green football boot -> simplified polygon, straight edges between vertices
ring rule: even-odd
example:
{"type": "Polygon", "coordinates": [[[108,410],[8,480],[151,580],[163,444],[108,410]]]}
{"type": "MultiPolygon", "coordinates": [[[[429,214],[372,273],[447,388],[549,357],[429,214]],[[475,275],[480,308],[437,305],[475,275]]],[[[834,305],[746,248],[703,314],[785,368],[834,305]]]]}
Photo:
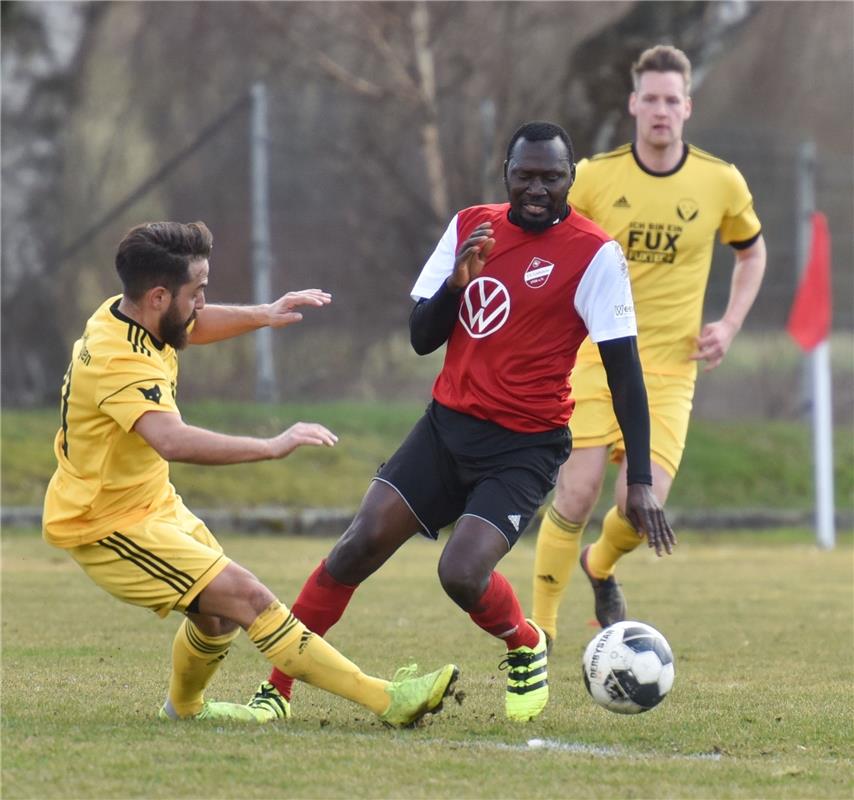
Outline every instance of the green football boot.
{"type": "Polygon", "coordinates": [[[453,693],[453,687],[459,675],[459,670],[455,665],[449,664],[440,669],[416,678],[417,666],[412,665],[398,669],[393,679],[386,689],[391,699],[389,707],[379,718],[389,726],[400,727],[412,726],[426,714],[441,711],[443,699],[453,693]]]}
{"type": "Polygon", "coordinates": [[[505,708],[506,716],[513,721],[526,722],[538,716],[546,706],[549,698],[547,667],[547,640],[545,632],[529,619],[529,623],[537,632],[539,637],[536,646],[532,648],[523,646],[509,651],[504,659],[499,665],[500,669],[508,669],[507,685],[505,697],[505,708]]]}
{"type": "Polygon", "coordinates": [[[186,717],[179,717],[172,706],[168,698],[166,702],[161,708],[158,715],[161,720],[170,721],[191,721],[230,722],[256,724],[262,724],[270,721],[274,718],[266,711],[260,711],[241,704],[227,702],[205,701],[201,711],[194,715],[186,717]]]}
{"type": "Polygon", "coordinates": [[[247,706],[257,712],[267,715],[270,721],[281,719],[289,719],[291,715],[290,703],[271,682],[263,681],[247,706]]]}

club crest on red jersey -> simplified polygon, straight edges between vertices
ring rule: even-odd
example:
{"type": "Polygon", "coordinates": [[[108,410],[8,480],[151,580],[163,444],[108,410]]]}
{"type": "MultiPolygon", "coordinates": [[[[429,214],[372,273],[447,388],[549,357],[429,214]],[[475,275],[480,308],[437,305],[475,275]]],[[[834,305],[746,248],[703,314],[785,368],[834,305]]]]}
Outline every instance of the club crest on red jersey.
{"type": "Polygon", "coordinates": [[[553,263],[534,256],[524,273],[525,284],[531,288],[541,288],[548,280],[555,265],[553,263]]]}
{"type": "Polygon", "coordinates": [[[484,338],[499,330],[507,321],[510,311],[510,295],[505,286],[493,277],[480,276],[469,284],[464,294],[464,298],[459,311],[459,320],[472,338],[484,338]]]}

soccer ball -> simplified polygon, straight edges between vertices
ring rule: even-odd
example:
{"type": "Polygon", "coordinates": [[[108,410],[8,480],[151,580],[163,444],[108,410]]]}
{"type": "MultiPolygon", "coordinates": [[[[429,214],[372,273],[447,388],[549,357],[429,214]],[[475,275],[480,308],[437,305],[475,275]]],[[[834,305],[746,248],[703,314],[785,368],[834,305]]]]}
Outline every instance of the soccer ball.
{"type": "Polygon", "coordinates": [[[647,711],[659,704],[671,689],[674,681],[674,662],[671,648],[663,635],[651,626],[635,621],[621,621],[602,630],[586,647],[582,661],[583,677],[587,690],[598,704],[611,711],[624,714],[635,714],[647,711]]]}

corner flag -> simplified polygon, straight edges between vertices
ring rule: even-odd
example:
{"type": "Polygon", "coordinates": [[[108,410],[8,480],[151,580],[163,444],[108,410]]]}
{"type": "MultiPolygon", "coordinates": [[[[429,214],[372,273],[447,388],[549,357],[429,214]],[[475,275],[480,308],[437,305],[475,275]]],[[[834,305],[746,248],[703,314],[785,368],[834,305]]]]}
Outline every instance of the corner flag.
{"type": "Polygon", "coordinates": [[[820,212],[813,212],[812,217],[812,232],[809,256],[792,306],[787,324],[787,332],[803,350],[810,351],[829,337],[831,318],[830,240],[826,216],[820,212]]]}

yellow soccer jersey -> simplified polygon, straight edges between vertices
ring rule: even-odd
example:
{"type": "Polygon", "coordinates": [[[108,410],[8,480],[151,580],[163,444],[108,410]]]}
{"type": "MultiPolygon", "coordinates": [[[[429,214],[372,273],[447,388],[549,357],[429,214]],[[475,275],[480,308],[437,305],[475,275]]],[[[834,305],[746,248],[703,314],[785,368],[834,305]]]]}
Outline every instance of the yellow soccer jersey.
{"type": "Polygon", "coordinates": [[[146,330],[118,310],[120,296],[105,301],[87,322],[82,338],[75,343],[70,364],[62,383],[60,415],[61,426],[55,438],[54,449],[58,464],[45,496],[43,523],[44,538],[51,544],[66,548],[94,542],[140,520],[167,502],[175,493],[169,481],[168,463],[131,428],[146,411],[178,412],[175,396],[178,367],[176,350],[158,341],[146,330]]]}
{"type": "MultiPolygon", "coordinates": [[[[702,320],[702,307],[710,269],[715,233],[719,231],[722,244],[748,244],[758,236],[760,227],[748,186],[737,168],[687,144],[685,154],[677,167],[664,175],[646,171],[636,159],[631,143],[579,162],[576,180],[568,194],[571,206],[601,226],[620,243],[628,260],[638,329],[638,344],[644,372],[696,376],[696,362],[690,361],[702,320]]],[[[578,353],[578,362],[599,361],[598,349],[587,339],[578,353]]]]}

